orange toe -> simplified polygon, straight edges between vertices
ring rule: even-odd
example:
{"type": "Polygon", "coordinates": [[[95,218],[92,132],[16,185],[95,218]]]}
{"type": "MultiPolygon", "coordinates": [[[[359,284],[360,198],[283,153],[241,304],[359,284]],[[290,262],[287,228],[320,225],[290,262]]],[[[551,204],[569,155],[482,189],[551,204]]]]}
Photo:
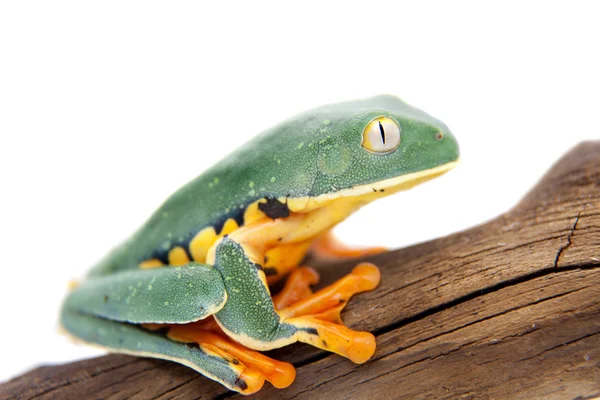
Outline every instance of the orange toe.
{"type": "Polygon", "coordinates": [[[360,278],[359,282],[357,284],[357,292],[368,291],[375,289],[379,284],[381,279],[381,275],[378,267],[371,263],[365,262],[360,263],[353,269],[352,274],[360,278]]]}
{"type": "Polygon", "coordinates": [[[263,387],[265,379],[264,375],[260,372],[252,369],[245,369],[239,376],[235,383],[236,388],[241,393],[245,395],[253,394],[259,391],[263,387]]]}
{"type": "Polygon", "coordinates": [[[347,350],[347,357],[352,361],[357,364],[361,364],[365,362],[371,358],[375,351],[376,347],[376,342],[375,338],[371,333],[367,332],[356,332],[347,350]]]}

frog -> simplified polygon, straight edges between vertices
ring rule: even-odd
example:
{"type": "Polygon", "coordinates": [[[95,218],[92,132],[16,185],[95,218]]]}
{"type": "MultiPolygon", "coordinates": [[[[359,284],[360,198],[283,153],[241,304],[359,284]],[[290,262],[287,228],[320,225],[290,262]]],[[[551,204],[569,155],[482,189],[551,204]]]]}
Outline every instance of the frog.
{"type": "MultiPolygon", "coordinates": [[[[376,341],[372,333],[353,330],[342,323],[341,312],[353,295],[376,289],[382,277],[376,264],[358,261],[352,272],[318,291],[312,291],[320,276],[315,270],[302,264],[308,255],[337,259],[354,258],[381,252],[382,248],[354,248],[336,240],[331,230],[356,211],[375,200],[408,189],[446,173],[460,162],[458,141],[444,123],[393,95],[380,95],[375,97],[324,105],[289,118],[258,135],[172,194],[131,237],[113,249],[65,296],[60,316],[60,326],[71,338],[113,352],[173,361],[188,366],[229,389],[246,395],[258,392],[267,380],[278,389],[292,385],[296,375],[294,365],[265,356],[262,352],[301,341],[359,364],[367,362],[375,353],[376,341]],[[273,295],[270,290],[280,281],[281,290],[273,295]]],[[[222,137],[227,143],[227,130],[222,137]]]]}

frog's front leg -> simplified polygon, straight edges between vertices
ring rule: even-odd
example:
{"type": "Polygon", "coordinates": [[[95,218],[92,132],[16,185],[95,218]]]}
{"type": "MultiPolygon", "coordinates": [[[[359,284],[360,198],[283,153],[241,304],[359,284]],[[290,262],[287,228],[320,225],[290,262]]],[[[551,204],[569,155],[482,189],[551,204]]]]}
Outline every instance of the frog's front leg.
{"type": "Polygon", "coordinates": [[[280,347],[299,341],[311,344],[322,349],[342,355],[357,363],[363,363],[371,357],[375,349],[375,338],[371,333],[354,331],[342,325],[332,322],[322,317],[330,309],[339,309],[339,305],[346,302],[354,293],[373,289],[379,282],[379,273],[376,267],[369,265],[358,267],[352,274],[333,285],[278,312],[274,306],[261,265],[252,259],[253,251],[226,236],[216,247],[214,266],[222,274],[228,295],[228,301],[222,309],[215,314],[215,319],[226,334],[246,346],[256,350],[268,350],[280,347]]]}

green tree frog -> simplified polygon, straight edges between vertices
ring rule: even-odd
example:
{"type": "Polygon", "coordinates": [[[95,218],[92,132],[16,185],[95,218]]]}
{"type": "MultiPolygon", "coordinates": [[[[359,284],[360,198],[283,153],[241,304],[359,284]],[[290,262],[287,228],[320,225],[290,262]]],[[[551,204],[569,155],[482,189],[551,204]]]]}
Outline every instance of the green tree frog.
{"type": "Polygon", "coordinates": [[[301,341],[345,357],[358,364],[367,361],[375,351],[375,337],[370,333],[351,330],[341,322],[340,312],[352,295],[376,288],[381,277],[373,264],[359,263],[350,274],[314,294],[309,287],[319,280],[315,270],[298,266],[310,250],[324,256],[344,257],[368,253],[347,248],[333,240],[329,233],[334,226],[367,203],[441,175],[458,164],[459,150],[454,136],[442,122],[392,96],[383,96],[323,106],[293,117],[259,135],[173,194],[132,237],[109,253],[66,298],[61,314],[61,326],[73,337],[114,352],[172,360],[192,368],[232,390],[248,395],[259,390],[266,380],[280,389],[291,384],[296,376],[294,366],[265,356],[259,352],[301,341]],[[288,279],[280,293],[272,297],[268,285],[287,275],[288,279]]]}

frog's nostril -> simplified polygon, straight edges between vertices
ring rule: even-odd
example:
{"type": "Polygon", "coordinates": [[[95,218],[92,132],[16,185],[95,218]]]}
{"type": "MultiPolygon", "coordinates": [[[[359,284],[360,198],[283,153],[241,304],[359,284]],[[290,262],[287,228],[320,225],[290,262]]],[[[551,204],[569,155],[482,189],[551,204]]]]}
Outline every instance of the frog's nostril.
{"type": "Polygon", "coordinates": [[[444,137],[442,132],[440,131],[441,132],[437,132],[435,137],[436,141],[437,139],[438,141],[443,139],[443,137],[444,137]]]}

